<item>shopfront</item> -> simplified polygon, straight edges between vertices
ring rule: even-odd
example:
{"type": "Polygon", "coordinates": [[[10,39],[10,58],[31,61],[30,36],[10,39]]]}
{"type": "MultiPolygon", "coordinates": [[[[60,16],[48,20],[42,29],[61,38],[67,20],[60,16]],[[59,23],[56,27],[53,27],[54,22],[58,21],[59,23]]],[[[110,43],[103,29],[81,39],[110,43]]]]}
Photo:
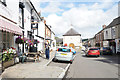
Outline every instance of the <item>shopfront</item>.
{"type": "Polygon", "coordinates": [[[21,28],[18,27],[16,23],[11,20],[8,19],[0,16],[0,52],[2,52],[2,51],[7,49],[11,47],[14,47],[15,45],[14,36],[17,35],[22,35],[22,31],[21,28]]]}

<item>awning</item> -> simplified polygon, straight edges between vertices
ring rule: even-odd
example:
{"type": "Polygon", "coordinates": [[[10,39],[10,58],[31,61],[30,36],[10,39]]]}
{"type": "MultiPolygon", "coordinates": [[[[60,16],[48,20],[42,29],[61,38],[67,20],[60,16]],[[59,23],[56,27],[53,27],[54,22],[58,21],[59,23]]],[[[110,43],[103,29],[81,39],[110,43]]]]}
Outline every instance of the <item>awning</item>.
{"type": "Polygon", "coordinates": [[[18,26],[16,26],[18,25],[14,23],[9,21],[10,20],[5,19],[1,17],[0,18],[0,30],[6,31],[12,33],[19,35],[22,35],[22,29],[18,26]]]}

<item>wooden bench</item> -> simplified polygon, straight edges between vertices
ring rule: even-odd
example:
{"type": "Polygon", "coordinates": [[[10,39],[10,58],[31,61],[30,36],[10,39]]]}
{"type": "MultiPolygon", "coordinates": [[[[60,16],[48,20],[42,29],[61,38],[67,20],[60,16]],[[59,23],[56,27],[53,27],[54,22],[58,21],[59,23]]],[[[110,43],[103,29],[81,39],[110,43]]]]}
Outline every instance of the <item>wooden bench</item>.
{"type": "Polygon", "coordinates": [[[30,53],[26,53],[27,57],[27,59],[32,59],[30,58],[34,59],[35,63],[37,60],[40,61],[40,56],[39,52],[28,52],[30,53]]]}

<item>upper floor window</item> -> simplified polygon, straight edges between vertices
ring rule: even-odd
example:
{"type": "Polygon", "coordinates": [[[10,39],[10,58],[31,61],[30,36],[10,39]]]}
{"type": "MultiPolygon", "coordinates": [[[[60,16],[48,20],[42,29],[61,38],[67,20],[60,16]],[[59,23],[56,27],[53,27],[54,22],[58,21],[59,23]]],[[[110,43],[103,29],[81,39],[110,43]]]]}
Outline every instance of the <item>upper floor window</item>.
{"type": "Polygon", "coordinates": [[[108,31],[106,31],[106,36],[108,36],[108,31]]]}
{"type": "Polygon", "coordinates": [[[0,3],[1,1],[3,5],[8,6],[6,4],[6,0],[0,0],[0,3]]]}
{"type": "Polygon", "coordinates": [[[112,31],[112,35],[115,36],[115,28],[113,28],[112,31]]]}

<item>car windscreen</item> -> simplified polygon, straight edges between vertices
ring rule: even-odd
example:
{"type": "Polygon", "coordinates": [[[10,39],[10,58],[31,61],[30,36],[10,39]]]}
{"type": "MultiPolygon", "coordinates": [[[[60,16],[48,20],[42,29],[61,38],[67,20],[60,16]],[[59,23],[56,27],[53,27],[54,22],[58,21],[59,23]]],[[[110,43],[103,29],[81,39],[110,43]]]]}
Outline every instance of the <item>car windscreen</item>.
{"type": "Polygon", "coordinates": [[[70,49],[62,48],[58,48],[58,52],[70,52],[70,49]]]}
{"type": "Polygon", "coordinates": [[[97,48],[90,48],[92,49],[88,49],[91,50],[100,50],[97,48]]]}

